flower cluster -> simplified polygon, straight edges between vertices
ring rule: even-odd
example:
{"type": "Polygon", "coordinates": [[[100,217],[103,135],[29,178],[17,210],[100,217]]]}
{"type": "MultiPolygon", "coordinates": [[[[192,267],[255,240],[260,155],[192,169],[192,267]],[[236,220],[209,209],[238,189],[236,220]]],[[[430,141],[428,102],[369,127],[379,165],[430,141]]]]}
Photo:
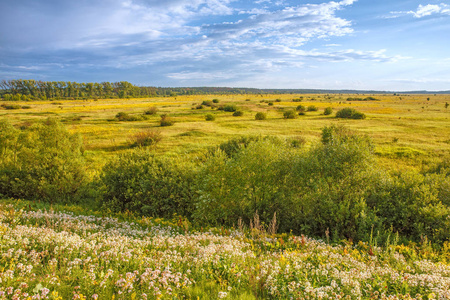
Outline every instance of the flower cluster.
{"type": "Polygon", "coordinates": [[[450,267],[445,264],[407,258],[399,252],[373,247],[368,251],[349,246],[332,246],[320,241],[304,237],[291,236],[285,241],[273,237],[257,240],[236,232],[221,234],[210,232],[181,232],[173,227],[122,221],[112,218],[77,215],[69,213],[46,211],[20,211],[0,206],[0,299],[188,299],[207,294],[209,299],[233,299],[242,294],[253,294],[256,298],[287,299],[450,299],[450,267]]]}

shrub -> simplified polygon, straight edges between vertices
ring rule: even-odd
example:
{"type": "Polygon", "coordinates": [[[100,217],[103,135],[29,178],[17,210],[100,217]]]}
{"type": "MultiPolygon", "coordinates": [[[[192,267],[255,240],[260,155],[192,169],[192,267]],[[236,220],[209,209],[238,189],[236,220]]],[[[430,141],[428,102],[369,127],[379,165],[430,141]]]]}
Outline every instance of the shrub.
{"type": "Polygon", "coordinates": [[[228,104],[230,105],[225,105],[223,108],[224,111],[229,112],[233,112],[237,111],[237,106],[233,104],[228,104]]]}
{"type": "Polygon", "coordinates": [[[270,106],[273,106],[275,104],[272,102],[268,102],[269,107],[270,106]]]}
{"type": "Polygon", "coordinates": [[[267,118],[266,114],[262,112],[258,112],[257,114],[256,112],[255,119],[256,120],[265,120],[267,118]]]}
{"type": "Polygon", "coordinates": [[[233,114],[233,116],[238,116],[236,117],[243,116],[244,112],[239,110],[237,112],[236,110],[233,114]]]}
{"type": "Polygon", "coordinates": [[[215,120],[215,116],[212,114],[208,114],[205,116],[205,120],[208,121],[214,121],[215,120]]]}
{"type": "Polygon", "coordinates": [[[32,199],[40,199],[52,202],[67,202],[77,200],[78,192],[87,182],[87,176],[83,154],[81,136],[74,134],[70,134],[60,122],[54,119],[49,119],[43,123],[37,123],[21,131],[15,130],[11,125],[4,121],[0,121],[0,147],[1,151],[0,166],[0,193],[10,197],[32,199]]]}
{"type": "Polygon", "coordinates": [[[1,107],[6,108],[4,109],[11,110],[20,109],[21,107],[20,105],[12,104],[2,104],[1,107]]]}
{"type": "Polygon", "coordinates": [[[295,148],[299,148],[303,147],[306,143],[307,142],[305,138],[300,136],[297,137],[293,138],[292,137],[289,141],[291,146],[295,148]]]}
{"type": "Polygon", "coordinates": [[[297,116],[298,115],[294,112],[296,111],[290,110],[286,111],[283,114],[283,118],[286,119],[295,119],[297,116]]]}
{"type": "Polygon", "coordinates": [[[120,121],[136,121],[143,120],[140,118],[135,116],[131,116],[127,113],[123,112],[120,112],[114,117],[120,121]]]}
{"type": "Polygon", "coordinates": [[[231,139],[219,145],[218,148],[219,149],[224,152],[227,157],[231,157],[233,156],[244,148],[246,148],[250,143],[258,141],[269,138],[268,137],[254,136],[242,136],[240,137],[231,139]]]}
{"type": "Polygon", "coordinates": [[[100,183],[103,188],[104,192],[102,199],[102,204],[113,211],[124,211],[128,210],[151,216],[166,217],[171,218],[175,213],[185,216],[190,216],[193,210],[192,200],[194,196],[195,189],[193,185],[196,167],[177,158],[165,158],[157,157],[145,151],[137,150],[130,153],[120,155],[106,164],[101,174],[100,183]]]}
{"type": "Polygon", "coordinates": [[[201,105],[208,106],[210,107],[214,105],[212,101],[208,100],[209,101],[203,101],[201,104],[201,105]]]}
{"type": "Polygon", "coordinates": [[[146,115],[154,115],[158,112],[158,108],[155,106],[153,106],[151,107],[143,113],[146,115]]]}
{"type": "Polygon", "coordinates": [[[307,107],[307,111],[318,111],[318,108],[316,106],[312,105],[311,105],[307,107]]]}
{"type": "Polygon", "coordinates": [[[194,108],[199,109],[203,109],[204,108],[203,105],[198,105],[194,108]]]}
{"type": "Polygon", "coordinates": [[[322,114],[326,115],[330,115],[334,112],[333,111],[332,107],[328,107],[324,109],[324,113],[322,114]]]}
{"type": "Polygon", "coordinates": [[[306,109],[307,108],[303,105],[298,105],[296,108],[296,110],[300,112],[304,112],[306,109]]]}
{"type": "Polygon", "coordinates": [[[165,126],[170,126],[174,125],[175,121],[170,117],[166,115],[161,115],[160,126],[164,127],[165,126]]]}
{"type": "Polygon", "coordinates": [[[359,119],[365,119],[366,115],[362,113],[357,111],[353,108],[343,108],[336,113],[336,117],[339,118],[359,119]]]}
{"type": "Polygon", "coordinates": [[[287,202],[280,191],[283,184],[285,170],[290,167],[281,162],[286,153],[282,150],[286,149],[286,144],[269,139],[261,139],[249,143],[244,147],[240,148],[231,158],[227,157],[223,151],[218,151],[209,156],[200,172],[199,191],[199,197],[196,203],[197,210],[194,215],[198,222],[215,225],[232,225],[241,217],[247,224],[257,210],[263,222],[269,223],[275,211],[287,211],[285,207],[287,202]]]}
{"type": "Polygon", "coordinates": [[[155,146],[162,140],[162,136],[160,132],[158,131],[149,130],[145,131],[142,131],[135,134],[132,139],[132,147],[138,147],[138,146],[142,147],[151,146],[155,146]]]}
{"type": "Polygon", "coordinates": [[[217,99],[213,99],[212,102],[217,104],[218,102],[219,104],[219,100],[217,99]]]}

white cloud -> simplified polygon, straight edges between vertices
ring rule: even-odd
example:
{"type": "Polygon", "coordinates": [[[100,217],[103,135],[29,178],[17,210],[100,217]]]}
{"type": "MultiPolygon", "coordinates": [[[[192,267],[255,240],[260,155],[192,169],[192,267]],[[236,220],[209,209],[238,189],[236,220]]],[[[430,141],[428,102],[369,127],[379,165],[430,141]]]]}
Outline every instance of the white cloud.
{"type": "Polygon", "coordinates": [[[421,18],[427,16],[438,13],[440,13],[442,8],[438,5],[433,5],[429,4],[427,5],[419,5],[419,6],[415,12],[409,12],[414,15],[413,16],[417,18],[421,18]]]}
{"type": "Polygon", "coordinates": [[[439,3],[441,4],[430,4],[424,5],[420,4],[415,11],[392,11],[389,16],[384,16],[383,18],[389,19],[390,18],[397,18],[404,15],[411,15],[415,18],[419,19],[425,17],[435,15],[450,15],[450,5],[443,3],[439,3]]]}

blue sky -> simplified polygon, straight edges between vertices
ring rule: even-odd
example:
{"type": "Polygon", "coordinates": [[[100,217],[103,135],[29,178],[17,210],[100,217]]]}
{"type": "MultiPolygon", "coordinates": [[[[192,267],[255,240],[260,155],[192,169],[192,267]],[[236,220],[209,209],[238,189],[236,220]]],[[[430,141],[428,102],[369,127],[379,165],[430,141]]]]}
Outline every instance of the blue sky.
{"type": "Polygon", "coordinates": [[[1,0],[0,8],[0,79],[32,79],[56,81],[98,82],[107,81],[127,81],[138,85],[161,86],[213,86],[275,88],[365,89],[398,91],[417,90],[450,90],[450,1],[422,0],[353,0],[331,1],[305,0],[105,0],[90,1],[86,0],[1,0]]]}

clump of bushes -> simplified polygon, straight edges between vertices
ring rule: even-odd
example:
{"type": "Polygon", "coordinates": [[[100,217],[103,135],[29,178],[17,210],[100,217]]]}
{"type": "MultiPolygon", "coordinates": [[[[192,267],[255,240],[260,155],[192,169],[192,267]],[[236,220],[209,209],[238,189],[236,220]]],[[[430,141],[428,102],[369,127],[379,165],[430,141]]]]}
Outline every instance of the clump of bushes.
{"type": "Polygon", "coordinates": [[[88,179],[83,152],[82,140],[79,135],[69,133],[63,125],[55,119],[48,119],[44,122],[34,124],[21,130],[17,130],[5,120],[0,120],[0,194],[8,197],[45,200],[51,202],[59,202],[66,203],[76,201],[81,190],[86,186],[88,179]]]}
{"type": "Polygon", "coordinates": [[[311,105],[307,107],[307,111],[318,111],[318,108],[316,106],[312,105],[311,105]]]}
{"type": "Polygon", "coordinates": [[[262,112],[258,112],[257,114],[256,112],[255,119],[256,120],[265,120],[267,118],[266,114],[262,112]]]}
{"type": "Polygon", "coordinates": [[[19,105],[15,104],[2,104],[1,107],[3,107],[4,109],[11,110],[19,109],[23,108],[19,105]]]}
{"type": "Polygon", "coordinates": [[[191,216],[193,209],[193,198],[195,194],[195,185],[192,185],[193,181],[195,167],[187,162],[177,158],[169,158],[157,157],[145,151],[137,150],[136,151],[120,155],[105,165],[100,177],[99,184],[103,188],[102,200],[103,206],[114,211],[131,211],[150,216],[154,216],[172,218],[174,213],[185,216],[191,216]]]}
{"type": "Polygon", "coordinates": [[[304,112],[306,109],[307,108],[303,105],[298,105],[296,108],[296,110],[300,112],[304,112]]]}
{"type": "Polygon", "coordinates": [[[348,96],[347,101],[380,101],[374,97],[370,96],[365,98],[355,97],[349,97],[348,96]]]}
{"type": "Polygon", "coordinates": [[[283,114],[283,118],[286,119],[293,119],[297,118],[297,115],[294,110],[287,110],[289,111],[285,111],[283,114]]]}
{"type": "Polygon", "coordinates": [[[243,116],[244,114],[244,112],[240,110],[238,110],[234,112],[233,115],[233,116],[240,117],[238,116],[243,116]]]}
{"type": "Polygon", "coordinates": [[[163,115],[161,115],[160,126],[164,127],[166,126],[170,126],[174,125],[175,121],[174,119],[165,114],[163,115]]]}
{"type": "Polygon", "coordinates": [[[132,147],[138,147],[155,146],[162,140],[162,136],[160,132],[158,131],[148,130],[146,131],[142,131],[135,134],[132,139],[132,147]]]}
{"type": "Polygon", "coordinates": [[[127,113],[123,112],[119,112],[115,117],[117,120],[122,121],[140,121],[144,119],[138,116],[132,116],[127,113]]]}
{"type": "Polygon", "coordinates": [[[154,115],[158,112],[158,108],[155,106],[153,106],[151,107],[143,113],[146,115],[154,115]]]}
{"type": "Polygon", "coordinates": [[[324,113],[322,114],[326,115],[330,115],[334,112],[333,111],[332,107],[328,107],[324,109],[324,113]]]}
{"type": "Polygon", "coordinates": [[[215,116],[212,114],[209,114],[205,115],[205,120],[208,121],[213,121],[215,120],[215,116]]]}
{"type": "Polygon", "coordinates": [[[206,100],[202,102],[201,105],[210,107],[214,107],[215,106],[213,101],[209,100],[206,100]]]}
{"type": "Polygon", "coordinates": [[[225,105],[223,108],[224,111],[229,112],[234,112],[238,110],[237,106],[233,104],[227,104],[229,105],[225,105]]]}
{"type": "Polygon", "coordinates": [[[353,108],[343,108],[336,113],[336,117],[339,118],[358,119],[365,119],[366,117],[364,113],[358,111],[353,108]]]}

